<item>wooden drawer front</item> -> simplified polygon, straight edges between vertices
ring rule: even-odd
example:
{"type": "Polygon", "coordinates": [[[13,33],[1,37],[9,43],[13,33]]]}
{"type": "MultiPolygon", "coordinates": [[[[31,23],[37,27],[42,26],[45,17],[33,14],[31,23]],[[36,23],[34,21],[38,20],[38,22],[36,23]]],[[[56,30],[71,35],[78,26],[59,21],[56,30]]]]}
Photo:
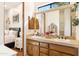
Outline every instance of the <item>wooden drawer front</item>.
{"type": "Polygon", "coordinates": [[[50,50],[49,52],[49,56],[61,56],[61,53],[53,50],[50,50]]]}
{"type": "Polygon", "coordinates": [[[41,53],[40,52],[40,56],[49,56],[47,54],[41,53]]]}
{"type": "Polygon", "coordinates": [[[28,44],[39,45],[39,42],[34,41],[30,40],[27,41],[28,44]]]}
{"type": "Polygon", "coordinates": [[[72,56],[64,53],[61,53],[61,56],[72,56]]]}
{"type": "Polygon", "coordinates": [[[52,50],[49,51],[49,56],[70,56],[70,55],[63,53],[52,50]]]}
{"type": "Polygon", "coordinates": [[[40,43],[40,46],[46,48],[48,48],[48,44],[46,43],[40,43]]]}
{"type": "Polygon", "coordinates": [[[49,47],[51,49],[59,51],[73,55],[77,55],[77,48],[74,48],[65,46],[54,44],[50,44],[49,47]]]}
{"type": "Polygon", "coordinates": [[[47,54],[48,54],[48,49],[40,47],[40,52],[47,54]]]}

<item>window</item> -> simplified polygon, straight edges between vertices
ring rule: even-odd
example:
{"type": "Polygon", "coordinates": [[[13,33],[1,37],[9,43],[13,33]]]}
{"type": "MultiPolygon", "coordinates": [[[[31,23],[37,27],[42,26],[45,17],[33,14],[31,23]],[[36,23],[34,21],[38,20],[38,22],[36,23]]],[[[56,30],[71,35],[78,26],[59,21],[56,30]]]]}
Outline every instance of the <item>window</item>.
{"type": "Polygon", "coordinates": [[[39,11],[45,11],[50,9],[50,5],[48,5],[50,4],[39,7],[38,8],[39,11]]]}
{"type": "Polygon", "coordinates": [[[49,8],[54,8],[64,5],[70,4],[70,2],[53,2],[55,3],[51,3],[43,6],[38,7],[38,10],[41,11],[45,11],[51,9],[49,8]]]}
{"type": "Polygon", "coordinates": [[[55,8],[59,6],[57,5],[59,4],[53,3],[51,4],[51,8],[55,8]]]}

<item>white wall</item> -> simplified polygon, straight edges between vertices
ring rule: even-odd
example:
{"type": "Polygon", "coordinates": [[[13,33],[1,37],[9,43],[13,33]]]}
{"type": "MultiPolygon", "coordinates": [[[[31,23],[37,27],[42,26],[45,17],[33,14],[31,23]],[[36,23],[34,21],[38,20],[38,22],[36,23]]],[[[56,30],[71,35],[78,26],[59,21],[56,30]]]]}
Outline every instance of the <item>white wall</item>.
{"type": "MultiPolygon", "coordinates": [[[[79,25],[77,25],[76,28],[76,39],[79,40],[79,25]]],[[[78,9],[76,13],[77,14],[77,18],[79,18],[79,3],[77,9],[78,7],[78,9]]]]}
{"type": "Polygon", "coordinates": [[[3,44],[4,44],[4,3],[1,3],[0,1],[0,45],[3,44]]]}
{"type": "Polygon", "coordinates": [[[25,23],[25,26],[28,34],[33,32],[33,30],[29,30],[28,27],[28,16],[32,17],[34,12],[34,3],[32,2],[26,2],[25,5],[25,21],[24,19],[25,23]]]}
{"type": "Polygon", "coordinates": [[[57,33],[59,36],[59,10],[55,11],[46,13],[46,32],[48,32],[49,28],[48,30],[48,26],[52,23],[54,23],[57,27],[57,33]]]}
{"type": "Polygon", "coordinates": [[[22,17],[22,5],[21,4],[16,7],[11,9],[10,9],[8,14],[9,16],[10,22],[10,26],[8,27],[21,27],[22,17]],[[17,23],[13,23],[13,16],[17,15],[18,13],[19,15],[19,21],[21,22],[17,23]]]}
{"type": "Polygon", "coordinates": [[[28,54],[26,52],[26,33],[30,32],[34,32],[32,30],[28,30],[28,16],[31,16],[32,17],[34,10],[34,3],[32,2],[25,2],[24,6],[25,5],[24,11],[25,9],[24,14],[25,12],[24,24],[25,22],[24,27],[24,55],[28,54]]]}
{"type": "Polygon", "coordinates": [[[79,25],[77,26],[76,27],[76,40],[79,40],[79,25]]]}
{"type": "Polygon", "coordinates": [[[68,8],[64,10],[64,35],[67,36],[71,36],[71,25],[70,12],[70,8],[68,8]]]}
{"type": "Polygon", "coordinates": [[[9,26],[6,22],[8,18],[8,10],[5,10],[5,29],[8,29],[9,27],[9,26]]]}
{"type": "Polygon", "coordinates": [[[38,20],[39,24],[39,28],[38,32],[42,34],[44,34],[44,14],[37,14],[36,16],[38,20]]]}

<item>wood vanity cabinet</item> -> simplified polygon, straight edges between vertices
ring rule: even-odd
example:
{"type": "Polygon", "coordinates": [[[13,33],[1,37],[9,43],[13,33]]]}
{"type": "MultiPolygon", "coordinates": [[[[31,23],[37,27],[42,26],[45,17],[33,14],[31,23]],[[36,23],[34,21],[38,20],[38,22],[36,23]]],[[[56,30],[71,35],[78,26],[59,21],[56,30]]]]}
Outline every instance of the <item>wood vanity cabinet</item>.
{"type": "Polygon", "coordinates": [[[64,53],[58,51],[52,50],[49,51],[49,56],[71,56],[71,55],[64,53]]]}
{"type": "Polygon", "coordinates": [[[28,39],[27,42],[27,54],[31,56],[39,56],[39,42],[33,41],[28,39]]]}
{"type": "Polygon", "coordinates": [[[33,56],[77,56],[78,54],[78,49],[74,47],[70,47],[68,46],[62,45],[51,43],[41,42],[33,40],[27,39],[27,54],[33,56]]]}
{"type": "Polygon", "coordinates": [[[49,55],[52,56],[52,55],[57,56],[73,56],[77,55],[78,50],[76,49],[78,48],[74,48],[72,47],[66,46],[55,44],[49,44],[49,55]]]}
{"type": "Polygon", "coordinates": [[[27,54],[31,56],[48,56],[48,43],[40,42],[35,41],[33,40],[27,39],[27,54]]]}

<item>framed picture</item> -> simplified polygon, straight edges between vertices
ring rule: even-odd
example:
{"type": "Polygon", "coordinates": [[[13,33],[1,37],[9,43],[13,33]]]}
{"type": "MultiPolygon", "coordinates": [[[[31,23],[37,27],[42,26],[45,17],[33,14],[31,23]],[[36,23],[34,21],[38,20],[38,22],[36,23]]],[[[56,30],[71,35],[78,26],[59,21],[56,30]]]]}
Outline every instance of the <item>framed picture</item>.
{"type": "Polygon", "coordinates": [[[19,23],[19,14],[18,14],[14,16],[13,17],[13,23],[19,23]]]}
{"type": "Polygon", "coordinates": [[[35,17],[30,18],[28,15],[28,29],[39,29],[39,23],[38,19],[35,19],[35,17]]]}

